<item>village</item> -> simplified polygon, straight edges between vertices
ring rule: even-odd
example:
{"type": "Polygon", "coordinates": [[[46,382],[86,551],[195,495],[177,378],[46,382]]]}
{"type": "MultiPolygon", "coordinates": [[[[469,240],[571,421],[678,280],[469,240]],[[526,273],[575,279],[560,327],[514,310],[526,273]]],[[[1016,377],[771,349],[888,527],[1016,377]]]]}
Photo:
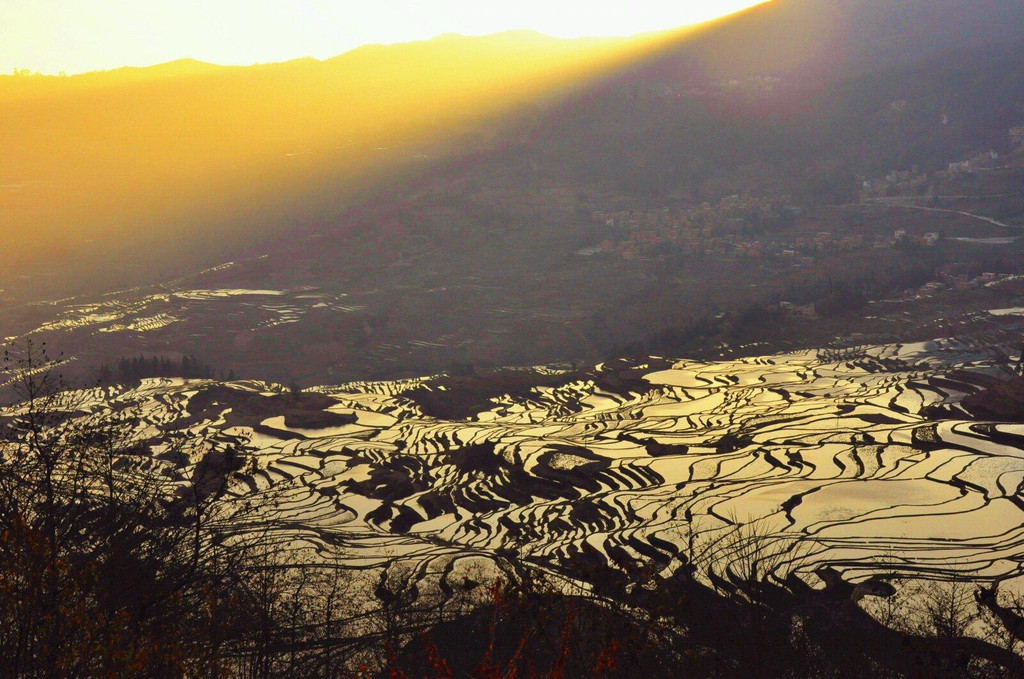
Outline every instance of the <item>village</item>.
{"type": "Polygon", "coordinates": [[[592,220],[610,233],[599,245],[579,250],[576,254],[582,256],[610,254],[627,259],[706,258],[744,259],[799,268],[813,265],[818,258],[856,251],[863,248],[932,247],[940,240],[940,234],[933,231],[916,233],[904,228],[887,231],[854,232],[822,211],[793,206],[780,199],[731,196],[714,205],[706,202],[696,208],[679,210],[664,208],[618,212],[594,212],[592,220]]]}
{"type": "Polygon", "coordinates": [[[1024,163],[1024,124],[1010,129],[1008,133],[1013,149],[1008,153],[1002,153],[991,149],[968,158],[950,161],[944,169],[928,174],[915,165],[908,169],[892,170],[882,177],[861,177],[860,198],[862,202],[909,200],[915,198],[932,199],[950,195],[963,197],[959,190],[982,183],[998,186],[998,177],[991,178],[987,175],[1021,168],[1024,163]]]}
{"type": "MultiPolygon", "coordinates": [[[[658,260],[688,258],[741,259],[772,266],[809,267],[821,258],[842,255],[866,248],[877,249],[933,247],[944,237],[979,236],[975,233],[943,233],[943,229],[901,226],[889,229],[885,220],[875,224],[842,219],[833,208],[796,206],[790,196],[766,197],[736,194],[714,203],[705,202],[697,206],[593,211],[590,221],[605,234],[600,243],[576,251],[579,256],[613,255],[629,260],[658,260]]],[[[908,170],[892,170],[883,177],[860,177],[859,206],[869,207],[904,207],[963,213],[975,203],[999,197],[1019,183],[1020,169],[1024,164],[1024,124],[1008,131],[1014,150],[1002,154],[992,150],[948,163],[947,168],[928,174],[915,165],[908,170]]],[[[978,216],[996,226],[1020,226],[1004,224],[993,217],[978,216]]],[[[1005,236],[986,232],[980,235],[1005,236]]]]}

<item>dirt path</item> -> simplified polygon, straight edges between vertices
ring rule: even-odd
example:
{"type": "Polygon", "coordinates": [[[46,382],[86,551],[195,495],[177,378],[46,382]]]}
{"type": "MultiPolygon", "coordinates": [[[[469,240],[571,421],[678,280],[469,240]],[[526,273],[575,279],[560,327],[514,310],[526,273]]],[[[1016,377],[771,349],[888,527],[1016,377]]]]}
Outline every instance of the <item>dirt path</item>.
{"type": "Polygon", "coordinates": [[[992,218],[963,211],[947,209],[934,208],[919,206],[907,205],[903,205],[904,208],[925,211],[948,213],[957,214],[989,223],[1000,227],[1009,228],[1020,229],[1023,227],[1009,225],[992,218]]]}

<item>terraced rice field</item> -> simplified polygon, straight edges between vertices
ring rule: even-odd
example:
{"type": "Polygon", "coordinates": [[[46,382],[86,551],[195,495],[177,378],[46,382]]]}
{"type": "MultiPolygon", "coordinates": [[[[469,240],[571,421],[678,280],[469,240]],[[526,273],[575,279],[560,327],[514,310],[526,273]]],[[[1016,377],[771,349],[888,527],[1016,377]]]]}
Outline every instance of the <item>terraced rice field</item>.
{"type": "MultiPolygon", "coordinates": [[[[527,396],[493,398],[470,419],[428,417],[410,396],[413,389],[445,390],[443,380],[351,384],[292,394],[278,386],[254,382],[147,380],[139,388],[85,391],[91,411],[134,403],[144,415],[153,445],[170,429],[208,434],[214,448],[240,444],[258,460],[230,489],[236,500],[267,498],[259,527],[313,558],[337,559],[354,568],[401,567],[420,579],[447,578],[461,563],[486,562],[510,554],[571,577],[583,564],[595,562],[630,572],[639,567],[667,578],[702,550],[721,574],[750,556],[720,547],[743,525],[756,526],[770,541],[761,572],[776,580],[829,563],[855,581],[882,572],[918,578],[1008,582],[1020,576],[1024,557],[1024,424],[972,421],[956,404],[992,378],[1013,376],[1005,354],[966,342],[940,340],[918,344],[864,347],[838,355],[812,351],[717,362],[652,360],[627,366],[639,387],[607,390],[601,378],[533,388],[527,396]],[[938,406],[949,416],[938,421],[925,415],[938,406]]],[[[592,375],[612,377],[626,364],[597,366],[592,375]]]]}

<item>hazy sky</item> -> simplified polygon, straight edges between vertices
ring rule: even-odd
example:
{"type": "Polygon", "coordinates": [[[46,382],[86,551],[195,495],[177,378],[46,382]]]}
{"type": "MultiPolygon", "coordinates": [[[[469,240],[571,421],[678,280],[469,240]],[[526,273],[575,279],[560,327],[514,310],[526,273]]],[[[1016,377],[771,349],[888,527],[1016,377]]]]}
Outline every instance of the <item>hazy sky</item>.
{"type": "Polygon", "coordinates": [[[222,64],[244,64],[279,61],[304,56],[331,57],[366,43],[388,43],[424,39],[447,33],[477,35],[524,27],[560,37],[628,35],[648,31],[673,28],[719,16],[759,2],[754,0],[518,0],[509,3],[495,0],[0,0],[0,74],[21,68],[47,73],[72,73],[130,65],[149,65],[186,57],[222,64]]]}

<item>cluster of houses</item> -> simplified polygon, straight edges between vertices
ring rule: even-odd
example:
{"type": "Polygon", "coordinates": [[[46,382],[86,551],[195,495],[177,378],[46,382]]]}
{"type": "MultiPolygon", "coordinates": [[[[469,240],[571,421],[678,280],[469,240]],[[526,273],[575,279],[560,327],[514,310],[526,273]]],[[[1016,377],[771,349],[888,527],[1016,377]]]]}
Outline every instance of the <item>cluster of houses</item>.
{"type": "MultiPolygon", "coordinates": [[[[903,299],[911,299],[929,297],[946,290],[968,290],[995,284],[1000,281],[1013,277],[1013,275],[988,272],[975,276],[949,271],[940,271],[937,276],[937,280],[930,281],[917,288],[903,290],[903,299]]],[[[815,304],[798,304],[787,301],[782,301],[775,305],[769,306],[768,309],[776,309],[793,318],[816,319],[818,315],[815,304]]]]}
{"type": "Polygon", "coordinates": [[[894,232],[893,240],[889,243],[882,245],[876,245],[876,247],[885,247],[897,244],[909,245],[915,245],[923,247],[934,247],[940,239],[940,235],[935,232],[928,232],[921,235],[910,234],[906,229],[899,229],[894,232]]]}
{"type": "Polygon", "coordinates": [[[594,212],[591,218],[604,227],[609,236],[596,247],[586,249],[578,254],[614,253],[626,258],[650,257],[677,254],[725,256],[760,257],[776,254],[785,249],[804,249],[808,244],[777,243],[768,240],[767,235],[776,235],[791,225],[799,209],[787,206],[784,200],[775,198],[741,197],[735,194],[713,205],[708,203],[682,209],[663,208],[614,212],[594,212]]]}
{"type": "MultiPolygon", "coordinates": [[[[855,250],[865,246],[866,242],[862,235],[835,237],[829,231],[795,236],[788,240],[779,240],[765,236],[743,236],[736,234],[704,234],[693,229],[685,230],[664,228],[656,230],[641,230],[628,233],[621,239],[606,239],[597,246],[577,251],[581,255],[593,255],[603,253],[615,254],[627,259],[643,258],[674,254],[718,257],[775,258],[790,260],[797,266],[813,264],[815,256],[855,250]]],[[[892,247],[893,240],[883,246],[892,247]]]]}
{"type": "Polygon", "coordinates": [[[942,291],[951,290],[968,290],[988,286],[1011,277],[1011,274],[1004,274],[989,272],[973,275],[957,272],[954,267],[938,271],[936,280],[930,281],[916,288],[905,289],[902,296],[909,299],[930,297],[942,291]]]}
{"type": "Polygon", "coordinates": [[[930,195],[934,182],[955,179],[962,175],[993,170],[1002,167],[1002,156],[996,151],[992,150],[967,159],[949,163],[946,170],[929,175],[920,171],[916,165],[909,170],[893,170],[883,177],[863,179],[860,194],[862,200],[891,197],[920,196],[930,195]]]}
{"type": "Polygon", "coordinates": [[[884,178],[864,179],[862,184],[861,199],[882,198],[895,195],[920,195],[925,193],[932,182],[928,175],[920,172],[918,166],[914,165],[911,170],[892,170],[884,178]]]}
{"type": "Polygon", "coordinates": [[[818,317],[815,303],[801,305],[786,301],[779,302],[778,308],[787,315],[796,318],[802,318],[813,319],[818,317]]]}
{"type": "MultiPolygon", "coordinates": [[[[934,181],[956,179],[962,175],[999,169],[1007,166],[1008,158],[993,149],[973,157],[948,163],[946,170],[936,172],[933,176],[921,172],[916,164],[909,170],[893,170],[884,177],[862,179],[861,200],[900,196],[926,195],[934,181]]],[[[1024,153],[1024,124],[1009,130],[1010,139],[1017,147],[1017,153],[1024,153]]]]}
{"type": "Polygon", "coordinates": [[[767,75],[753,75],[740,79],[730,79],[710,82],[703,86],[694,87],[659,79],[650,79],[643,77],[626,88],[625,93],[628,99],[680,99],[686,97],[698,99],[705,98],[720,98],[724,96],[732,97],[739,95],[746,97],[759,97],[769,95],[779,89],[783,81],[778,77],[767,75]]]}
{"type": "Polygon", "coordinates": [[[997,169],[1001,166],[1000,161],[1001,157],[999,153],[993,150],[980,154],[970,159],[949,163],[946,174],[947,178],[955,176],[959,174],[997,169]]]}
{"type": "Polygon", "coordinates": [[[903,231],[891,239],[869,240],[857,233],[839,235],[823,230],[794,232],[793,223],[800,210],[773,199],[732,196],[713,206],[708,203],[684,210],[664,208],[615,212],[595,212],[592,216],[595,222],[605,227],[609,235],[598,245],[579,250],[578,255],[612,254],[628,259],[680,256],[763,259],[778,259],[794,267],[811,266],[817,257],[852,251],[869,246],[880,248],[913,243],[929,246],[938,241],[938,235],[911,236],[903,231]]]}

